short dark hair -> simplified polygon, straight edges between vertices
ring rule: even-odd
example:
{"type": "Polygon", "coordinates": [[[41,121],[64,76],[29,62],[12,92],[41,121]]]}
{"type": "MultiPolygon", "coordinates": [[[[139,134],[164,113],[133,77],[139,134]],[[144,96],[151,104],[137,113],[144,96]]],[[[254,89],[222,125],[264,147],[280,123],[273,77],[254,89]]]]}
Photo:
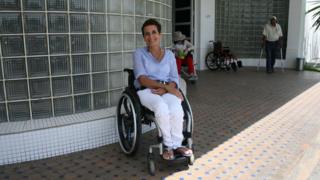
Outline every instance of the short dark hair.
{"type": "Polygon", "coordinates": [[[149,19],[145,21],[141,29],[142,33],[143,36],[144,34],[144,28],[147,26],[151,25],[155,25],[159,33],[161,33],[161,25],[157,20],[153,19],[149,19]]]}

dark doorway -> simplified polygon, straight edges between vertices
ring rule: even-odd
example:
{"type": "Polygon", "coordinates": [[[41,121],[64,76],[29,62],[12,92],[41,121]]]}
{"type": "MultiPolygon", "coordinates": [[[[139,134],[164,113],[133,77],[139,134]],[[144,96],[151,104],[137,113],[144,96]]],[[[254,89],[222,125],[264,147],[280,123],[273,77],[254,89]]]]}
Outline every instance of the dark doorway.
{"type": "Polygon", "coordinates": [[[193,8],[193,0],[174,0],[173,3],[173,32],[177,31],[181,31],[192,43],[193,40],[193,31],[194,33],[193,22],[194,13],[193,8]]]}

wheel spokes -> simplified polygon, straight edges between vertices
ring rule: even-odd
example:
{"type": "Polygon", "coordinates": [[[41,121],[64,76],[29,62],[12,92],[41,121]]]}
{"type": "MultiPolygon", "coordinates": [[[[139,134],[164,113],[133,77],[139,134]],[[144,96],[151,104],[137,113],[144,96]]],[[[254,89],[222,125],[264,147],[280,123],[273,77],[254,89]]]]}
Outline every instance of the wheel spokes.
{"type": "Polygon", "coordinates": [[[132,146],[134,139],[134,133],[135,129],[133,120],[134,116],[132,108],[133,108],[131,102],[128,98],[124,97],[123,102],[121,108],[121,127],[122,131],[121,131],[123,139],[123,144],[125,148],[129,150],[132,146]]]}

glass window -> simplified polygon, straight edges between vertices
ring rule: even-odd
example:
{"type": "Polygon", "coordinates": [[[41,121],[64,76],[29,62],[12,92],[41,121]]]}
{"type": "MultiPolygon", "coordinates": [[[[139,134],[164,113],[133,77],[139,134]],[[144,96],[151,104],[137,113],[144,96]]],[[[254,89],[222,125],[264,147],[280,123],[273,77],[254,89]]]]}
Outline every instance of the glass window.
{"type": "Polygon", "coordinates": [[[88,11],[88,0],[69,0],[70,4],[70,10],[73,11],[88,11]]]}
{"type": "Polygon", "coordinates": [[[136,0],[135,3],[136,1],[135,8],[135,14],[138,15],[145,15],[145,2],[146,4],[145,0],[136,0]]]}
{"type": "Polygon", "coordinates": [[[28,72],[30,77],[34,77],[47,76],[49,75],[49,68],[48,57],[29,57],[27,61],[28,61],[28,72]]]}
{"type": "Polygon", "coordinates": [[[123,31],[126,32],[130,32],[130,33],[134,32],[135,28],[134,23],[134,17],[128,16],[123,16],[123,31]]]}
{"type": "Polygon", "coordinates": [[[32,115],[34,119],[44,118],[48,118],[53,116],[52,115],[51,100],[49,99],[45,99],[47,100],[39,100],[33,101],[31,102],[32,110],[32,115]]]}
{"type": "Polygon", "coordinates": [[[53,95],[56,96],[68,95],[71,94],[72,90],[71,89],[71,78],[68,76],[64,77],[60,77],[52,78],[52,85],[53,95]]]}
{"type": "Polygon", "coordinates": [[[88,35],[71,35],[71,41],[72,49],[72,53],[84,53],[88,52],[89,48],[88,39],[88,35]]]}
{"type": "Polygon", "coordinates": [[[18,102],[8,103],[8,107],[9,113],[10,121],[20,121],[28,119],[30,119],[30,116],[29,103],[26,101],[22,102],[18,102]]]}
{"type": "MultiPolygon", "coordinates": [[[[158,3],[154,3],[154,16],[156,17],[160,17],[161,9],[161,4],[158,3]]],[[[171,14],[169,13],[163,12],[161,13],[165,16],[168,14],[171,14]]],[[[165,6],[164,5],[164,10],[168,10],[169,9],[165,6]]],[[[163,17],[166,18],[167,18],[167,17],[163,17]]]]}
{"type": "Polygon", "coordinates": [[[53,54],[65,54],[69,53],[69,40],[68,35],[50,35],[50,53],[53,54]]]}
{"type": "Polygon", "coordinates": [[[103,93],[95,93],[94,96],[94,109],[99,109],[106,108],[108,105],[108,94],[105,92],[101,92],[103,93]]]}
{"type": "Polygon", "coordinates": [[[29,35],[27,36],[26,37],[27,54],[29,55],[44,55],[48,54],[47,41],[47,39],[45,35],[29,35]]]}
{"type": "Polygon", "coordinates": [[[133,68],[133,54],[131,53],[125,53],[123,54],[124,68],[133,68]]]}
{"type": "Polygon", "coordinates": [[[107,90],[108,82],[108,74],[106,73],[101,73],[97,74],[93,74],[92,76],[93,80],[92,78],[93,84],[93,90],[96,91],[107,90]]]}
{"type": "Polygon", "coordinates": [[[4,103],[0,103],[0,122],[7,122],[6,106],[4,103]]]}
{"type": "Polygon", "coordinates": [[[141,17],[137,17],[135,18],[136,28],[136,32],[141,32],[141,28],[145,20],[145,18],[141,17]]]}
{"type": "Polygon", "coordinates": [[[10,100],[17,100],[28,99],[28,93],[27,80],[16,80],[12,81],[7,81],[6,84],[6,91],[7,99],[10,100]]]}
{"type": "Polygon", "coordinates": [[[2,59],[0,59],[0,80],[4,79],[3,78],[2,73],[1,63],[2,65],[2,59]]]}
{"type": "Polygon", "coordinates": [[[134,50],[135,48],[135,35],[123,35],[123,42],[124,40],[123,50],[134,50]]]}
{"type": "Polygon", "coordinates": [[[120,53],[113,53],[109,54],[109,67],[110,71],[121,71],[122,69],[122,54],[120,53]]]}
{"type": "Polygon", "coordinates": [[[110,89],[115,89],[119,88],[123,86],[123,73],[121,72],[114,72],[110,73],[110,89]]]}
{"type": "Polygon", "coordinates": [[[68,18],[67,14],[61,13],[48,13],[48,31],[51,33],[57,33],[68,32],[68,18]]]}
{"type": "Polygon", "coordinates": [[[108,18],[108,22],[109,32],[120,32],[122,31],[121,26],[121,16],[113,15],[109,15],[108,18]]]}
{"type": "Polygon", "coordinates": [[[109,51],[112,52],[122,51],[122,39],[121,35],[109,35],[108,38],[109,51]]]}
{"type": "Polygon", "coordinates": [[[70,22],[71,32],[87,32],[88,30],[88,15],[86,14],[71,14],[70,17],[70,22]]]}
{"type": "Polygon", "coordinates": [[[89,59],[89,55],[74,55],[73,57],[72,55],[73,70],[73,74],[84,73],[88,73],[90,71],[89,67],[90,69],[89,59]]]}
{"type": "Polygon", "coordinates": [[[134,1],[130,0],[122,0],[123,2],[122,1],[123,7],[123,14],[134,14],[134,1]]]}
{"type": "Polygon", "coordinates": [[[98,72],[107,71],[107,54],[93,54],[92,57],[92,72],[98,72]]]}
{"type": "Polygon", "coordinates": [[[28,33],[44,33],[46,31],[45,24],[46,23],[45,18],[45,14],[43,13],[25,13],[25,32],[28,33]]]}
{"type": "Polygon", "coordinates": [[[31,98],[38,98],[49,97],[50,95],[50,80],[46,78],[42,78],[44,79],[32,79],[29,81],[30,87],[30,92],[31,98]]]}
{"type": "Polygon", "coordinates": [[[106,30],[106,16],[104,15],[99,15],[93,14],[89,17],[91,18],[90,21],[90,26],[91,32],[105,32],[106,30]]]}
{"type": "Polygon", "coordinates": [[[21,33],[22,33],[21,15],[21,13],[0,13],[0,33],[6,34],[21,33]]]}
{"type": "Polygon", "coordinates": [[[146,15],[149,16],[154,16],[155,14],[154,10],[155,12],[155,5],[154,4],[156,3],[148,1],[146,3],[147,8],[146,6],[146,15]]]}
{"type": "Polygon", "coordinates": [[[64,97],[62,98],[58,98],[54,99],[54,105],[55,115],[58,116],[65,115],[73,113],[73,105],[72,98],[70,97],[64,97]]]}
{"type": "Polygon", "coordinates": [[[85,112],[90,110],[90,108],[91,96],[89,95],[79,95],[81,96],[76,96],[74,97],[75,105],[75,111],[78,112],[85,112]]]}
{"type": "Polygon", "coordinates": [[[20,0],[0,0],[0,10],[20,10],[21,6],[20,8],[20,0]]]}
{"type": "Polygon", "coordinates": [[[121,1],[119,0],[108,0],[108,12],[111,13],[121,13],[121,1]]]}
{"type": "Polygon", "coordinates": [[[50,11],[54,11],[67,10],[67,1],[65,0],[47,0],[47,4],[48,8],[46,8],[50,11]]]}
{"type": "Polygon", "coordinates": [[[107,52],[107,35],[92,34],[91,37],[91,48],[92,52],[107,52]]]}
{"type": "Polygon", "coordinates": [[[111,91],[110,94],[110,100],[111,106],[116,106],[118,102],[119,99],[118,96],[119,98],[122,92],[122,90],[113,90],[115,91],[111,91]]]}
{"type": "Polygon", "coordinates": [[[4,77],[7,79],[21,78],[25,78],[26,76],[26,72],[25,59],[23,58],[6,58],[3,60],[4,64],[4,77]]]}
{"type": "Polygon", "coordinates": [[[24,55],[24,49],[23,40],[22,36],[3,36],[1,37],[1,42],[2,54],[4,57],[13,56],[20,56],[24,55]]]}
{"type": "Polygon", "coordinates": [[[54,75],[66,75],[70,74],[70,65],[69,56],[52,56],[51,59],[51,74],[54,75]]]}
{"type": "Polygon", "coordinates": [[[24,0],[23,3],[24,1],[23,5],[24,3],[24,9],[27,10],[43,10],[45,9],[44,5],[45,7],[45,1],[43,0],[24,0]]]}
{"type": "Polygon", "coordinates": [[[90,90],[90,76],[88,75],[80,75],[82,76],[78,75],[80,76],[73,76],[73,84],[74,92],[75,94],[80,93],[89,92],[90,90]]]}
{"type": "Polygon", "coordinates": [[[116,104],[125,84],[123,67],[132,67],[132,57],[134,49],[145,45],[140,29],[146,18],[146,14],[161,20],[163,30],[162,45],[168,45],[171,38],[171,19],[161,18],[161,17],[171,17],[171,7],[167,6],[170,0],[83,0],[0,0],[0,59],[1,63],[0,74],[0,122],[7,121],[14,121],[45,118],[109,107],[116,104]]]}
{"type": "Polygon", "coordinates": [[[90,2],[90,10],[93,12],[106,12],[106,4],[105,2],[107,1],[103,0],[93,0],[91,1],[90,2]]]}
{"type": "MultiPolygon", "coordinates": [[[[4,82],[0,81],[0,102],[5,100],[5,98],[3,88],[3,83],[4,82]]],[[[1,111],[0,110],[0,112],[1,112],[1,111]]]]}

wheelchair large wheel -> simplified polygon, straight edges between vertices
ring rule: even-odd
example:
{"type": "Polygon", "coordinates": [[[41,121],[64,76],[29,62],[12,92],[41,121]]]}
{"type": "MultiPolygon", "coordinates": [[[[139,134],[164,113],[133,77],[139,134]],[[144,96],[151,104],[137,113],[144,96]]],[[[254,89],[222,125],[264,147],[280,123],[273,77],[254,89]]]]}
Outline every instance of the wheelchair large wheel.
{"type": "Polygon", "coordinates": [[[121,148],[125,154],[130,155],[134,155],[137,151],[139,147],[140,142],[141,130],[141,110],[139,100],[137,96],[133,90],[127,89],[122,93],[117,108],[117,128],[119,139],[119,141],[121,148]]]}
{"type": "Polygon", "coordinates": [[[191,149],[193,149],[192,134],[193,136],[193,128],[194,124],[193,119],[193,115],[191,107],[188,100],[184,94],[182,93],[184,97],[184,101],[182,101],[182,105],[184,112],[184,122],[183,129],[184,139],[182,144],[186,146],[191,149]]]}
{"type": "Polygon", "coordinates": [[[211,53],[208,53],[205,60],[206,64],[207,67],[211,70],[217,70],[219,67],[219,59],[217,55],[213,52],[209,52],[211,53]]]}

